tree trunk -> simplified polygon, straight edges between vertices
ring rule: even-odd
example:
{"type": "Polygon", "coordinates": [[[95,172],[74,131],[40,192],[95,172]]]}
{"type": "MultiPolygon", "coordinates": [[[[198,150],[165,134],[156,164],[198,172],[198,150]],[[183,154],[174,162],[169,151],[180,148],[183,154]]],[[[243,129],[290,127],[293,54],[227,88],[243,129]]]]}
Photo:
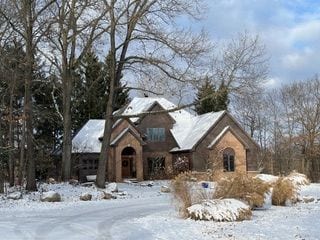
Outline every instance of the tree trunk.
{"type": "Polygon", "coordinates": [[[112,117],[113,109],[113,99],[112,99],[114,94],[110,92],[110,95],[108,99],[106,112],[105,125],[102,144],[100,156],[99,154],[99,161],[98,166],[96,183],[97,187],[101,188],[105,188],[106,175],[107,167],[107,162],[111,160],[109,158],[108,160],[109,154],[110,144],[112,127],[113,123],[113,115],[112,117]]]}
{"type": "Polygon", "coordinates": [[[26,137],[27,149],[26,153],[27,171],[27,181],[26,190],[31,191],[36,191],[37,189],[36,185],[35,172],[35,164],[33,144],[33,130],[32,97],[32,85],[34,70],[34,63],[35,63],[34,59],[33,36],[33,31],[32,8],[32,4],[30,1],[26,1],[24,6],[26,17],[27,22],[26,37],[26,59],[27,69],[25,81],[25,95],[24,104],[25,108],[26,130],[26,137]]]}
{"type": "Polygon", "coordinates": [[[0,194],[3,193],[4,193],[4,178],[3,169],[0,162],[0,194]]]}
{"type": "Polygon", "coordinates": [[[19,167],[18,178],[18,183],[21,187],[23,185],[23,181],[25,170],[25,137],[26,133],[25,120],[23,115],[23,119],[21,129],[21,134],[20,151],[19,167]]]}
{"type": "Polygon", "coordinates": [[[9,164],[8,162],[9,170],[9,182],[10,186],[13,186],[14,184],[14,165],[13,150],[14,146],[13,141],[13,92],[15,83],[14,82],[12,87],[11,85],[10,97],[9,106],[9,134],[8,132],[9,138],[8,137],[9,143],[9,152],[8,156],[9,164]]]}
{"type": "MultiPolygon", "coordinates": [[[[97,187],[101,188],[105,188],[106,173],[107,169],[107,164],[110,159],[108,159],[109,155],[111,136],[112,127],[113,123],[113,105],[115,97],[116,75],[116,54],[115,31],[116,23],[113,8],[110,12],[110,21],[111,19],[110,26],[110,79],[109,92],[107,102],[105,117],[105,125],[102,144],[101,150],[99,158],[96,183],[97,187]]],[[[114,2],[112,2],[112,9],[114,6],[114,2]]]]}
{"type": "Polygon", "coordinates": [[[72,146],[71,125],[71,93],[72,87],[71,78],[69,74],[65,77],[63,85],[64,86],[63,91],[63,142],[62,163],[62,180],[67,182],[70,178],[71,174],[71,156],[72,146]]]}

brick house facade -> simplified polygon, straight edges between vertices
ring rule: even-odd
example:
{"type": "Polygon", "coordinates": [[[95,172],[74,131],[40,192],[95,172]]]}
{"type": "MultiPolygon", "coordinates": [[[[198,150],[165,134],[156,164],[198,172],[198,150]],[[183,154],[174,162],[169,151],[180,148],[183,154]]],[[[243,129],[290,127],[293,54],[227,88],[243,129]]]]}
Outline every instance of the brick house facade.
{"type": "MultiPolygon", "coordinates": [[[[256,171],[259,148],[257,145],[241,127],[237,121],[226,111],[205,114],[198,116],[192,114],[183,109],[172,112],[164,112],[177,106],[163,98],[134,98],[122,112],[123,117],[114,123],[112,132],[107,173],[108,180],[121,182],[124,178],[135,178],[139,180],[154,178],[160,173],[167,173],[177,170],[177,164],[183,158],[187,163],[187,170],[204,171],[210,167],[214,167],[226,172],[243,171],[256,171]],[[141,117],[127,118],[127,116],[156,111],[162,111],[162,113],[152,114],[146,114],[141,117]]],[[[79,176],[80,180],[84,182],[86,175],[94,175],[96,171],[98,158],[101,147],[101,139],[104,127],[104,120],[89,120],[73,139],[73,174],[79,176]]]]}

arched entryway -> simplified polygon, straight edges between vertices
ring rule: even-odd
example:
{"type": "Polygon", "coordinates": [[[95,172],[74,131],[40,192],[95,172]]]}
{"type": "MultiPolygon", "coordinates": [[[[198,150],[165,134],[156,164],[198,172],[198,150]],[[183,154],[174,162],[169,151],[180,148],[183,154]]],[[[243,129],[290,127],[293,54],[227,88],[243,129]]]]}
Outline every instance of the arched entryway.
{"type": "Polygon", "coordinates": [[[130,147],[127,147],[123,149],[121,153],[121,158],[122,164],[121,162],[122,170],[122,178],[135,178],[136,176],[136,152],[134,148],[130,147]]]}

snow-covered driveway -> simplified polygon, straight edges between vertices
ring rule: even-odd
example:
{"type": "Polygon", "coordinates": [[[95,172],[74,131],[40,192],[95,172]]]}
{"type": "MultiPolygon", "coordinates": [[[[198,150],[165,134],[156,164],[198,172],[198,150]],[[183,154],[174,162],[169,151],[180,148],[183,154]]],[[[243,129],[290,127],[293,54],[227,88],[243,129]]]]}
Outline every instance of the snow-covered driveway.
{"type": "MultiPolygon", "coordinates": [[[[0,239],[36,239],[40,240],[59,239],[75,239],[79,240],[98,239],[112,239],[111,235],[112,227],[123,221],[129,221],[134,218],[146,216],[153,213],[158,213],[167,210],[171,208],[169,197],[162,196],[156,198],[123,200],[119,201],[105,201],[82,203],[77,203],[66,208],[41,210],[23,211],[17,211],[13,214],[1,216],[0,223],[1,234],[0,239]]],[[[127,228],[122,229],[122,231],[131,231],[133,240],[143,236],[146,239],[152,239],[152,236],[148,236],[148,231],[139,229],[131,229],[129,225],[127,228]]],[[[121,235],[120,231],[117,235],[121,235]]]]}
{"type": "Polygon", "coordinates": [[[288,207],[279,207],[266,204],[266,209],[254,211],[251,220],[240,222],[225,222],[197,221],[179,218],[172,204],[172,198],[170,193],[160,193],[160,186],[168,182],[157,182],[151,187],[126,184],[119,184],[120,191],[117,199],[105,200],[100,200],[95,197],[96,200],[85,202],[79,201],[79,195],[83,191],[99,194],[95,188],[76,188],[61,184],[47,186],[56,191],[62,192],[63,202],[55,203],[44,203],[34,199],[39,199],[39,195],[25,196],[21,199],[16,201],[0,200],[0,240],[27,240],[31,239],[42,240],[74,239],[79,240],[168,240],[210,240],[214,239],[251,240],[262,240],[277,239],[286,240],[295,239],[316,240],[320,239],[320,184],[313,184],[302,187],[301,196],[312,196],[316,200],[310,203],[301,203],[288,207]]]}

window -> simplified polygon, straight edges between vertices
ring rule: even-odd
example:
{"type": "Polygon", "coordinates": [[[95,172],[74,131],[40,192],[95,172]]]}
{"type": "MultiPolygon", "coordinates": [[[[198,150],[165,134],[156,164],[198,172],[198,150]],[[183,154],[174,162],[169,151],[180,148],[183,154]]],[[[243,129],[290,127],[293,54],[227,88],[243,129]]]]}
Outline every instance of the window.
{"type": "Polygon", "coordinates": [[[91,170],[95,169],[96,170],[98,166],[98,160],[96,159],[84,159],[83,161],[82,159],[82,164],[81,168],[85,170],[91,170]]]}
{"type": "Polygon", "coordinates": [[[223,167],[224,171],[231,172],[235,171],[235,157],[234,150],[230,148],[228,148],[224,150],[223,155],[223,167]]]}
{"type": "Polygon", "coordinates": [[[157,175],[162,173],[165,169],[165,157],[148,157],[147,159],[148,163],[149,173],[151,175],[157,175]]]}
{"type": "Polygon", "coordinates": [[[165,129],[163,128],[147,128],[147,139],[152,142],[161,142],[165,141],[165,129]]]}

